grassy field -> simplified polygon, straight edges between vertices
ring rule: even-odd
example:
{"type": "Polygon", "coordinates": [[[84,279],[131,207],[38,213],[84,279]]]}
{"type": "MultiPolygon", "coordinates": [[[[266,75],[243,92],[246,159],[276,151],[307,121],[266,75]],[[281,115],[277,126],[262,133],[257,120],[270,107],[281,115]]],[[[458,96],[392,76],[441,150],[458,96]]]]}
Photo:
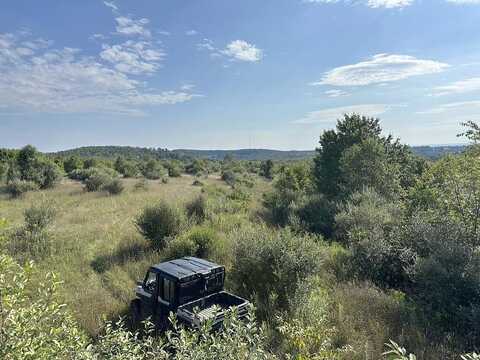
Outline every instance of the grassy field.
{"type": "MultiPolygon", "coordinates": [[[[124,179],[125,191],[117,196],[109,196],[101,192],[86,193],[80,183],[66,180],[52,190],[32,192],[19,199],[10,199],[5,195],[0,195],[0,217],[7,219],[11,228],[19,227],[22,223],[24,210],[35,204],[46,201],[52,202],[57,212],[55,221],[50,231],[53,239],[53,255],[39,262],[41,269],[54,271],[64,283],[62,288],[64,300],[75,313],[79,322],[90,334],[95,335],[99,330],[105,318],[112,319],[125,313],[134,294],[135,281],[142,278],[147,268],[152,264],[161,261],[162,253],[152,251],[134,226],[134,219],[145,206],[163,200],[181,207],[186,202],[201,194],[202,187],[192,185],[194,178],[185,175],[179,178],[173,178],[166,184],[156,181],[149,181],[146,190],[139,190],[134,187],[138,180],[124,179]]],[[[258,205],[262,193],[270,185],[258,178],[250,191],[253,195],[249,205],[249,214],[253,213],[258,205]]],[[[223,192],[231,191],[225,183],[215,175],[201,180],[207,188],[223,192]]],[[[235,220],[216,216],[216,224],[211,224],[221,232],[234,225],[235,220]]],[[[219,248],[217,258],[221,261],[223,257],[219,248]]],[[[238,218],[238,214],[231,214],[232,218],[238,218]]]]}

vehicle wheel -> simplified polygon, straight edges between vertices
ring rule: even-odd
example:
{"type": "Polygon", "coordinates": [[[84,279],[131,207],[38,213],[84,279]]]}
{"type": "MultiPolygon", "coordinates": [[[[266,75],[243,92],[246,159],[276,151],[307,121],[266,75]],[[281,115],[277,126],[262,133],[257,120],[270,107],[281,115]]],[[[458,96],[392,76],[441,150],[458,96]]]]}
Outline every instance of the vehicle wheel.
{"type": "Polygon", "coordinates": [[[141,313],[140,304],[138,300],[132,300],[130,304],[130,312],[132,327],[134,328],[138,328],[142,320],[141,317],[141,313]]]}

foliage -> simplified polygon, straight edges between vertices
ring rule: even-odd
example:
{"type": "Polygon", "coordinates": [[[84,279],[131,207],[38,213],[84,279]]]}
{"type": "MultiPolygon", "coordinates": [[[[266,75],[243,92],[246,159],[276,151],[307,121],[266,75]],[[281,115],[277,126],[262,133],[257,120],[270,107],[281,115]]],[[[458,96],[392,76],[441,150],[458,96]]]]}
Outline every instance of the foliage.
{"type": "Polygon", "coordinates": [[[128,161],[124,158],[120,156],[118,156],[114,164],[114,169],[119,173],[128,178],[132,178],[137,176],[139,172],[137,167],[135,163],[128,161]]]}
{"type": "Polygon", "coordinates": [[[85,186],[85,190],[89,192],[99,191],[103,189],[106,185],[112,182],[112,180],[106,173],[100,172],[95,172],[95,173],[87,178],[84,182],[85,186]]]}
{"type": "Polygon", "coordinates": [[[136,218],[135,223],[140,233],[146,238],[151,241],[152,245],[157,248],[161,248],[165,247],[168,238],[172,237],[180,233],[184,222],[182,214],[178,209],[162,201],[155,205],[146,207],[138,217],[136,218]]]}
{"type": "Polygon", "coordinates": [[[206,164],[204,160],[196,159],[195,158],[192,162],[186,165],[185,170],[188,174],[194,175],[201,174],[207,172],[207,169],[206,164]]]}
{"type": "Polygon", "coordinates": [[[221,175],[221,179],[227,183],[228,185],[233,186],[235,183],[237,179],[237,176],[233,170],[227,169],[228,170],[224,170],[221,175]]]}
{"type": "Polygon", "coordinates": [[[394,341],[390,340],[390,342],[385,344],[388,350],[382,354],[388,359],[386,360],[417,360],[416,356],[412,354],[408,354],[406,349],[401,347],[396,343],[394,341]]]}
{"type": "Polygon", "coordinates": [[[15,263],[12,258],[0,254],[0,294],[0,354],[0,358],[8,360],[43,359],[65,359],[82,358],[87,345],[87,339],[75,322],[71,314],[58,300],[58,290],[60,283],[54,274],[39,275],[35,270],[32,263],[28,263],[22,267],[15,263]],[[36,281],[38,275],[43,279],[36,281]]]}
{"type": "Polygon", "coordinates": [[[398,176],[393,175],[399,171],[396,168],[397,164],[390,162],[384,145],[380,140],[373,138],[368,138],[358,143],[354,144],[343,152],[339,161],[340,183],[340,187],[343,194],[353,193],[368,187],[373,189],[384,196],[390,197],[398,193],[400,189],[398,176]]]}
{"type": "Polygon", "coordinates": [[[270,160],[263,161],[261,162],[260,169],[260,175],[268,179],[273,179],[274,174],[273,169],[274,171],[274,165],[273,161],[269,159],[270,160]]]}
{"type": "Polygon", "coordinates": [[[207,201],[205,196],[200,195],[189,202],[185,205],[187,216],[191,219],[197,223],[202,223],[207,217],[207,201]]]}
{"type": "Polygon", "coordinates": [[[263,319],[267,319],[275,311],[289,310],[289,298],[295,293],[298,282],[319,271],[323,257],[323,250],[318,239],[310,236],[300,236],[287,229],[277,232],[273,232],[261,226],[243,230],[235,234],[231,276],[238,292],[254,301],[263,319]]]}
{"type": "Polygon", "coordinates": [[[425,211],[431,216],[432,221],[436,218],[448,217],[460,222],[465,229],[474,244],[480,244],[480,191],[480,162],[476,156],[472,154],[464,154],[454,157],[447,157],[434,164],[420,179],[410,193],[409,200],[409,209],[412,214],[419,211],[425,211]]]}
{"type": "Polygon", "coordinates": [[[157,160],[151,159],[146,162],[146,163],[142,164],[141,169],[141,171],[144,177],[148,179],[155,180],[160,179],[166,176],[167,172],[163,166],[157,160]]]}
{"type": "Polygon", "coordinates": [[[329,199],[343,200],[352,192],[362,190],[362,186],[370,186],[384,194],[388,191],[393,191],[389,187],[395,188],[395,184],[391,184],[391,180],[400,180],[400,184],[406,187],[412,184],[422,168],[406,146],[401,145],[398,140],[394,141],[391,136],[382,137],[380,124],[378,119],[370,118],[356,114],[349,115],[345,114],[343,118],[338,120],[336,129],[324,131],[320,138],[320,146],[316,150],[317,154],[314,160],[313,175],[317,190],[329,199]],[[387,180],[387,187],[383,184],[382,180],[387,180]]]}
{"type": "Polygon", "coordinates": [[[119,179],[112,179],[112,180],[103,185],[102,190],[106,190],[109,194],[113,195],[117,195],[123,192],[125,188],[122,181],[119,179]]]}
{"type": "Polygon", "coordinates": [[[394,227],[400,222],[402,213],[399,205],[388,201],[370,189],[366,189],[362,192],[353,194],[335,217],[337,239],[350,246],[353,273],[362,280],[368,279],[380,286],[397,288],[404,285],[409,281],[405,269],[412,264],[415,258],[413,252],[404,246],[392,232],[394,227]]]}
{"type": "Polygon", "coordinates": [[[331,320],[331,316],[333,304],[328,291],[324,288],[321,280],[315,277],[311,277],[302,282],[292,300],[291,306],[293,310],[292,316],[287,319],[281,319],[279,329],[282,339],[282,352],[290,354],[293,358],[298,359],[326,360],[345,359],[353,351],[347,346],[341,348],[337,348],[334,342],[334,338],[337,332],[331,320]]]}
{"type": "Polygon", "coordinates": [[[83,164],[80,158],[76,156],[70,156],[64,160],[63,165],[64,171],[68,174],[75,170],[80,169],[83,167],[83,164]]]}
{"type": "Polygon", "coordinates": [[[298,224],[297,210],[303,202],[306,195],[309,189],[310,183],[310,176],[308,167],[304,164],[301,163],[290,166],[284,166],[279,171],[273,185],[274,190],[263,195],[263,204],[267,210],[269,219],[272,223],[280,226],[293,225],[298,224]]]}
{"type": "Polygon", "coordinates": [[[463,133],[456,135],[459,137],[465,137],[476,144],[480,141],[480,125],[473,121],[468,121],[460,124],[468,129],[463,133]]]}
{"type": "Polygon", "coordinates": [[[20,197],[26,193],[30,191],[34,191],[39,189],[38,185],[35,183],[31,181],[19,180],[14,180],[9,182],[6,186],[5,190],[12,198],[16,198],[20,197]]]}
{"type": "Polygon", "coordinates": [[[11,255],[22,260],[32,257],[38,259],[44,258],[50,254],[52,246],[49,228],[56,216],[56,210],[50,202],[43,202],[28,208],[24,212],[24,225],[16,229],[9,237],[7,244],[7,248],[11,255]]]}
{"type": "Polygon", "coordinates": [[[331,238],[333,234],[335,221],[334,220],[336,208],[337,207],[335,203],[326,199],[324,195],[318,194],[307,197],[300,205],[297,210],[297,214],[301,228],[309,232],[320,234],[327,238],[331,238]]]}

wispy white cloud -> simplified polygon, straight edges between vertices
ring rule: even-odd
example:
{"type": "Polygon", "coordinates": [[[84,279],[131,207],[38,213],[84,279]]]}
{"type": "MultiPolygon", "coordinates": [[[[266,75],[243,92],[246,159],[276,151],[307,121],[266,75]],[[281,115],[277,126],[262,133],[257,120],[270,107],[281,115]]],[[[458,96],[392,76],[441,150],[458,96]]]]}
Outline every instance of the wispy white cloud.
{"type": "Polygon", "coordinates": [[[263,51],[254,45],[247,42],[243,40],[235,40],[231,41],[221,53],[232,58],[239,61],[253,62],[257,62],[261,60],[263,56],[263,51]]]}
{"type": "Polygon", "coordinates": [[[213,51],[217,51],[216,47],[214,45],[213,41],[207,38],[204,38],[201,42],[196,45],[198,50],[205,50],[213,52],[213,51]]]}
{"type": "Polygon", "coordinates": [[[372,8],[385,8],[389,9],[396,8],[402,8],[410,6],[414,3],[414,0],[368,0],[368,1],[367,5],[372,8]]]}
{"type": "Polygon", "coordinates": [[[293,121],[293,123],[300,124],[330,123],[334,122],[345,114],[349,114],[356,113],[367,116],[377,116],[386,112],[391,109],[394,105],[382,104],[359,104],[361,105],[356,105],[337,107],[324,109],[307,113],[304,117],[293,121]]]}
{"type": "Polygon", "coordinates": [[[263,57],[263,50],[259,49],[253,44],[251,44],[243,40],[236,40],[232,41],[223,48],[218,48],[215,46],[213,41],[205,37],[201,42],[196,45],[198,50],[210,52],[210,56],[213,58],[219,58],[226,57],[233,61],[254,62],[260,61],[263,57]]]}
{"type": "Polygon", "coordinates": [[[454,102],[450,103],[442,104],[432,108],[425,110],[416,112],[417,114],[426,115],[434,115],[448,113],[454,113],[458,116],[473,115],[480,116],[480,101],[475,100],[475,101],[454,102]]]}
{"type": "Polygon", "coordinates": [[[198,34],[199,33],[195,30],[192,29],[187,31],[186,30],[185,35],[189,36],[193,36],[198,34]]]}
{"type": "Polygon", "coordinates": [[[110,8],[114,11],[118,11],[118,8],[114,2],[115,1],[103,1],[104,5],[110,8]]]}
{"type": "Polygon", "coordinates": [[[455,4],[480,4],[480,0],[446,0],[447,2],[455,4]]]}
{"type": "Polygon", "coordinates": [[[146,37],[151,37],[151,32],[145,27],[149,22],[149,20],[145,18],[138,19],[134,19],[130,17],[124,16],[120,16],[115,18],[116,24],[117,22],[116,29],[117,33],[122,34],[128,36],[134,36],[136,35],[146,37]]]}
{"type": "Polygon", "coordinates": [[[433,88],[433,95],[438,96],[453,94],[459,94],[476,91],[480,91],[480,77],[474,77],[469,79],[453,82],[447,85],[439,86],[433,88]]]}
{"type": "MultiPolygon", "coordinates": [[[[313,3],[332,4],[336,3],[355,4],[362,4],[371,8],[378,9],[378,8],[393,9],[400,9],[411,6],[417,1],[415,0],[303,0],[303,2],[308,3],[313,3]]],[[[443,0],[449,3],[459,5],[480,4],[480,0],[443,0]]]]}
{"type": "Polygon", "coordinates": [[[329,4],[342,2],[348,4],[361,3],[371,8],[382,8],[391,9],[398,8],[396,9],[407,7],[412,5],[415,0],[362,0],[358,1],[346,0],[304,0],[304,2],[311,3],[320,3],[329,4]]]}
{"type": "MultiPolygon", "coordinates": [[[[12,111],[21,110],[37,112],[52,112],[75,113],[102,112],[136,115],[143,113],[143,107],[164,104],[173,104],[188,101],[198,96],[187,90],[173,91],[175,90],[160,91],[149,88],[145,82],[137,80],[128,76],[128,71],[117,70],[118,61],[108,67],[109,62],[105,63],[100,62],[101,57],[84,56],[79,49],[42,47],[47,42],[28,39],[24,41],[21,36],[14,34],[0,34],[0,103],[12,111]],[[25,51],[21,45],[28,42],[36,46],[30,47],[31,51],[25,51]]],[[[161,54],[150,51],[143,46],[133,42],[125,46],[136,51],[147,61],[156,61],[161,59],[161,54]]]]}
{"type": "Polygon", "coordinates": [[[185,84],[181,86],[180,89],[184,91],[190,91],[194,89],[195,87],[195,85],[193,84],[185,84]]]}
{"type": "Polygon", "coordinates": [[[362,86],[401,80],[414,76],[437,73],[444,71],[450,65],[432,60],[418,59],[412,56],[405,55],[383,54],[377,54],[368,60],[354,64],[338,67],[326,72],[321,80],[316,82],[311,83],[311,85],[353,86],[362,86]]]}
{"type": "Polygon", "coordinates": [[[323,93],[329,97],[333,97],[331,98],[346,96],[351,95],[347,92],[342,90],[336,89],[331,89],[333,90],[328,90],[323,93]]]}
{"type": "Polygon", "coordinates": [[[161,49],[153,48],[151,42],[141,41],[134,41],[130,40],[122,44],[112,45],[103,44],[103,50],[100,54],[100,58],[113,64],[116,70],[125,73],[133,74],[152,73],[156,71],[160,66],[159,61],[164,58],[165,54],[161,49]]]}

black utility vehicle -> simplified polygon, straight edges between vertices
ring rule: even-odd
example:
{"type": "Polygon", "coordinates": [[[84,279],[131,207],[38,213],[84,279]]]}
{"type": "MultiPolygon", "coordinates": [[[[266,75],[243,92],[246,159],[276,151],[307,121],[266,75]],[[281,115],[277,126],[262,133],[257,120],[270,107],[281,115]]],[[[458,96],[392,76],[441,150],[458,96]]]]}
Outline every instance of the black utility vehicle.
{"type": "Polygon", "coordinates": [[[197,327],[207,320],[212,320],[214,328],[220,327],[227,312],[236,307],[238,317],[242,318],[247,314],[248,301],[224,291],[225,267],[202,259],[191,257],[185,257],[180,259],[165,262],[152,266],[147,273],[143,282],[138,282],[136,290],[136,298],[131,303],[131,313],[134,324],[149,317],[159,329],[165,329],[168,325],[168,319],[170,312],[175,313],[178,320],[192,327],[197,327]]]}

